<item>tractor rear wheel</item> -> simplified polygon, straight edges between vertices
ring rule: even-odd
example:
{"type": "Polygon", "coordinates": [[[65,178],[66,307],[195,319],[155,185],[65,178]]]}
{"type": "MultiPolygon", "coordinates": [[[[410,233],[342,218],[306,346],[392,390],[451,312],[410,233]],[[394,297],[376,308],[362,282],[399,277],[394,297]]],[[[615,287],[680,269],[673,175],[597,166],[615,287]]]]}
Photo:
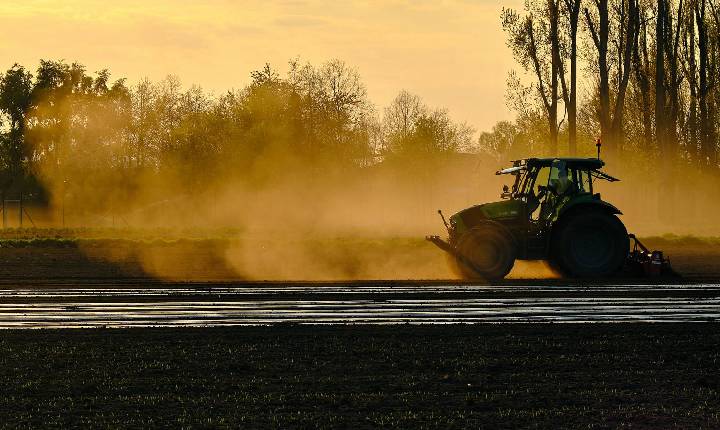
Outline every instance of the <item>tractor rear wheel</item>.
{"type": "Polygon", "coordinates": [[[485,222],[464,233],[459,239],[456,247],[457,255],[456,259],[457,267],[465,279],[478,279],[495,280],[504,278],[510,271],[514,264],[516,256],[516,249],[511,235],[506,228],[495,222],[485,222]]]}
{"type": "Polygon", "coordinates": [[[553,235],[551,255],[551,262],[565,274],[577,277],[600,277],[613,275],[623,267],[629,252],[629,240],[626,229],[622,222],[614,215],[598,211],[571,214],[568,218],[561,220],[557,230],[553,235]]]}

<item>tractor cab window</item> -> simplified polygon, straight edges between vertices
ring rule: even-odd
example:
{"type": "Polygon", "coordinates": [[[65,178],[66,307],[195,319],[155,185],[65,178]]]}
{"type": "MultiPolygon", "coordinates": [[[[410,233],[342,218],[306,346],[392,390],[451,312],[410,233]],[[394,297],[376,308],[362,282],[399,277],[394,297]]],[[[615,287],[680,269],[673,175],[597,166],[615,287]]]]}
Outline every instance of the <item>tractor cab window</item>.
{"type": "Polygon", "coordinates": [[[561,160],[555,160],[552,164],[550,171],[550,174],[548,182],[548,187],[558,196],[567,194],[573,191],[575,187],[575,184],[565,162],[561,160]]]}
{"type": "Polygon", "coordinates": [[[536,176],[535,182],[534,182],[532,191],[534,196],[538,196],[540,193],[540,186],[546,187],[548,184],[548,180],[551,175],[551,167],[543,167],[539,169],[539,170],[536,176]]]}
{"type": "Polygon", "coordinates": [[[526,198],[527,204],[527,212],[532,220],[537,220],[541,203],[545,196],[546,192],[542,191],[540,187],[547,187],[550,174],[550,167],[546,166],[544,167],[535,167],[532,172],[528,174],[526,198]]]}
{"type": "MultiPolygon", "coordinates": [[[[573,194],[577,189],[576,183],[577,179],[577,174],[572,169],[568,169],[565,161],[561,160],[554,160],[552,164],[549,168],[544,168],[548,171],[547,177],[544,181],[547,188],[538,194],[538,199],[539,205],[531,213],[531,219],[536,221],[549,219],[551,214],[563,200],[565,196],[573,194]]],[[[542,183],[535,186],[539,190],[542,183]]],[[[539,175],[537,180],[540,181],[539,175]]]]}
{"type": "Polygon", "coordinates": [[[580,193],[592,193],[592,179],[589,170],[577,170],[573,169],[569,171],[569,176],[571,176],[574,183],[577,187],[577,191],[580,193]]]}
{"type": "Polygon", "coordinates": [[[521,197],[526,197],[529,191],[530,191],[530,187],[532,183],[533,173],[527,170],[523,171],[521,177],[518,177],[517,184],[517,195],[521,197]]]}

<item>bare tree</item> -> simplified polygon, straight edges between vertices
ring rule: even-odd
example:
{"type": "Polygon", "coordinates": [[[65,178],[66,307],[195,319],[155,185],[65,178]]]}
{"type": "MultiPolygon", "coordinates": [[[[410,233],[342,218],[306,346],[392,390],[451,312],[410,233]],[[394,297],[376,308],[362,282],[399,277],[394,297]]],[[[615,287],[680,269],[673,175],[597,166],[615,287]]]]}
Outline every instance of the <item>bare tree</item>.
{"type": "Polygon", "coordinates": [[[503,27],[508,36],[508,46],[513,50],[513,54],[524,70],[533,74],[536,81],[535,88],[535,94],[540,100],[546,115],[549,133],[549,151],[553,154],[557,153],[559,128],[558,119],[558,107],[559,91],[563,66],[560,51],[560,35],[559,30],[560,8],[560,0],[547,0],[539,8],[535,7],[530,3],[526,3],[526,13],[523,17],[516,11],[509,9],[504,9],[502,15],[503,27]]]}
{"type": "Polygon", "coordinates": [[[699,114],[700,152],[703,164],[709,162],[712,164],[717,164],[717,151],[716,144],[713,140],[713,130],[709,98],[710,94],[710,89],[708,75],[709,61],[709,42],[706,0],[701,0],[695,3],[693,10],[698,34],[698,43],[699,65],[696,92],[699,104],[699,114]]]}
{"type": "Polygon", "coordinates": [[[636,45],[639,28],[639,11],[637,0],[622,0],[618,3],[613,4],[613,14],[616,30],[612,35],[610,31],[610,10],[608,0],[595,0],[596,9],[594,14],[586,7],[584,11],[587,23],[597,54],[597,65],[599,73],[598,93],[600,102],[599,119],[601,130],[601,136],[611,154],[616,154],[622,149],[623,133],[623,124],[626,93],[631,71],[631,65],[632,55],[636,45]],[[615,70],[611,71],[611,64],[615,64],[615,70]],[[611,94],[611,83],[615,84],[611,94]],[[614,95],[614,104],[612,99],[614,95]]]}
{"type": "Polygon", "coordinates": [[[7,169],[7,177],[3,178],[3,188],[22,177],[24,173],[23,160],[28,156],[25,144],[26,116],[31,103],[32,75],[20,65],[16,64],[0,77],[0,110],[8,119],[7,124],[3,124],[8,130],[7,139],[3,139],[0,155],[3,167],[7,169]]]}
{"type": "Polygon", "coordinates": [[[683,108],[682,103],[681,85],[684,79],[681,73],[679,43],[682,30],[682,22],[683,0],[680,0],[675,14],[671,13],[670,4],[666,4],[666,12],[663,16],[666,21],[664,28],[664,38],[662,42],[664,45],[665,59],[667,71],[664,84],[666,88],[664,92],[667,98],[665,119],[666,123],[664,127],[665,138],[665,142],[668,152],[676,157],[680,139],[678,135],[678,127],[679,117],[683,108]]]}
{"type": "Polygon", "coordinates": [[[405,139],[413,133],[415,124],[420,116],[426,113],[427,109],[423,104],[421,98],[404,90],[402,90],[385,110],[383,120],[385,131],[389,136],[394,136],[398,139],[405,139]]]}
{"type": "Polygon", "coordinates": [[[648,8],[639,5],[639,10],[640,18],[639,23],[638,40],[633,51],[633,69],[635,73],[635,79],[639,96],[642,121],[643,149],[649,151],[653,144],[652,112],[651,77],[651,64],[648,45],[649,41],[647,24],[649,20],[648,13],[648,8]]]}
{"type": "MultiPolygon", "coordinates": [[[[565,80],[565,74],[564,70],[560,70],[560,76],[562,80],[563,97],[568,116],[568,131],[569,151],[571,155],[577,154],[577,58],[578,46],[577,41],[579,17],[582,0],[564,0],[565,12],[569,26],[569,37],[570,47],[568,55],[570,60],[570,83],[569,90],[565,80]]],[[[562,67],[563,63],[559,61],[558,64],[562,67]]]]}
{"type": "Polygon", "coordinates": [[[666,23],[667,7],[666,0],[658,0],[656,12],[655,43],[655,136],[661,154],[667,153],[665,127],[667,122],[665,112],[666,97],[665,94],[665,45],[664,43],[666,31],[665,27],[666,23]]]}

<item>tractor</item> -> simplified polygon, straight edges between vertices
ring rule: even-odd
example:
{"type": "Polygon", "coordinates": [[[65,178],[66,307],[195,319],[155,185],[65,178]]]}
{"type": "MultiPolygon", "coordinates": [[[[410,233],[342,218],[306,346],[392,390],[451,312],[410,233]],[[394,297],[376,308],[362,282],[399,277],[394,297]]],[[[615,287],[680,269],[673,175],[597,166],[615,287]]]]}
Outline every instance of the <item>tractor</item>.
{"type": "Polygon", "coordinates": [[[619,216],[622,212],[595,193],[594,185],[597,180],[616,182],[615,178],[600,170],[606,164],[599,158],[530,158],[514,161],[512,167],[497,171],[496,175],[508,175],[514,178],[512,187],[504,186],[500,201],[472,206],[452,215],[448,222],[438,210],[448,232],[447,242],[438,236],[425,237],[448,254],[451,269],[465,279],[478,279],[495,280],[504,278],[511,270],[516,260],[547,260],[553,268],[570,277],[604,277],[611,276],[629,267],[640,272],[653,270],[664,273],[670,271],[669,263],[659,251],[650,252],[633,235],[629,235],[619,216]],[[636,241],[631,253],[630,240],[636,241]]]}

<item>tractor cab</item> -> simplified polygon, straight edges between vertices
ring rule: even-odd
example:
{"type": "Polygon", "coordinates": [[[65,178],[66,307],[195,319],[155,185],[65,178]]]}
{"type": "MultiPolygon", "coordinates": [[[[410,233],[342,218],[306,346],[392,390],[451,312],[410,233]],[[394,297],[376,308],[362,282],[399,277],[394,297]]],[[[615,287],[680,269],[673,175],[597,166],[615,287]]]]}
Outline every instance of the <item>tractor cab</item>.
{"type": "Polygon", "coordinates": [[[511,189],[506,185],[500,198],[521,202],[523,207],[522,213],[528,222],[532,224],[548,225],[558,220],[560,214],[575,204],[586,202],[599,202],[612,206],[601,201],[599,194],[594,194],[593,183],[596,178],[614,182],[619,180],[599,170],[604,166],[604,161],[593,158],[531,158],[514,161],[513,166],[496,172],[497,175],[511,175],[515,178],[511,189]]]}

